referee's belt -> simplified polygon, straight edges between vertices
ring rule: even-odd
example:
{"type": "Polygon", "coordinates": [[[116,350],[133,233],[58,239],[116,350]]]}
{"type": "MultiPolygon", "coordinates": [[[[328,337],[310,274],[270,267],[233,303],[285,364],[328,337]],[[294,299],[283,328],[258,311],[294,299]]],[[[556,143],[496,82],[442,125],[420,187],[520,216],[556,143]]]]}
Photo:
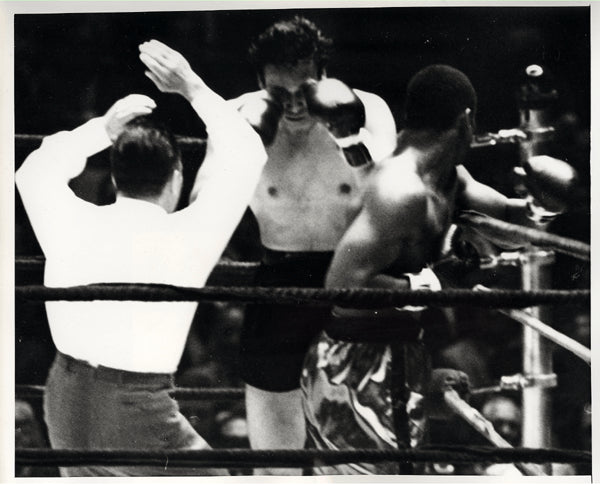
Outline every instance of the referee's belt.
{"type": "Polygon", "coordinates": [[[174,378],[173,374],[165,373],[149,373],[128,371],[102,366],[93,366],[86,362],[75,358],[58,351],[55,359],[56,365],[69,372],[87,376],[92,379],[116,384],[129,385],[140,385],[169,387],[173,387],[174,383],[174,378]]]}

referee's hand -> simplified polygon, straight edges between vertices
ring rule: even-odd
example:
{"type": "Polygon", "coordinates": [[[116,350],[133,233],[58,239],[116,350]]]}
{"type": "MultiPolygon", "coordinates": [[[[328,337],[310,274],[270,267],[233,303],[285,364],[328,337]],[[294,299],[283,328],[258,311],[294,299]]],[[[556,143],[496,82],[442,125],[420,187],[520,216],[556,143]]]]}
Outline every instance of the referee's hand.
{"type": "Polygon", "coordinates": [[[156,107],[156,102],[147,96],[138,94],[131,94],[115,102],[103,117],[106,131],[110,139],[114,142],[129,121],[139,116],[151,114],[156,107]]]}

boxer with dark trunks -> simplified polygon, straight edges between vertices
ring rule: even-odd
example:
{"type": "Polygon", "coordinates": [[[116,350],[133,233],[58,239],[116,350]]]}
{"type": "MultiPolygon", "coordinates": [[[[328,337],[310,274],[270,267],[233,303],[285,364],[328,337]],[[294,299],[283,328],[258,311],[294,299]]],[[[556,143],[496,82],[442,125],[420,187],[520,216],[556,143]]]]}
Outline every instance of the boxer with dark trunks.
{"type": "MultiPolygon", "coordinates": [[[[254,103],[275,102],[282,104],[283,111],[275,137],[267,147],[268,160],[250,206],[258,222],[264,256],[255,284],[262,286],[280,286],[321,287],[335,247],[359,208],[362,175],[372,163],[391,154],[395,145],[395,124],[387,104],[375,94],[349,88],[339,81],[326,78],[325,68],[330,44],[313,23],[303,18],[297,17],[289,21],[277,22],[266,30],[251,46],[250,53],[257,72],[260,91],[245,94],[232,101],[243,111],[254,103]]],[[[300,373],[305,353],[311,341],[318,333],[328,315],[320,309],[286,305],[249,307],[241,341],[241,371],[246,384],[246,403],[251,446],[256,449],[303,448],[305,437],[299,387],[300,373]]],[[[299,473],[295,470],[273,469],[273,473],[299,473]]]]}

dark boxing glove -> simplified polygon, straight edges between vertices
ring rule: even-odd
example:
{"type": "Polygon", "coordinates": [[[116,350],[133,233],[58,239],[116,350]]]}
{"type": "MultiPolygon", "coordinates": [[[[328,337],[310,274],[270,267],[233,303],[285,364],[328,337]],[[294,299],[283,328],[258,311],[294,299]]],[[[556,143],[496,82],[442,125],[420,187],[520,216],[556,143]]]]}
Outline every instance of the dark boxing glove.
{"type": "Polygon", "coordinates": [[[364,105],[352,89],[337,79],[326,78],[319,81],[309,80],[302,85],[302,89],[310,115],[322,123],[327,127],[337,144],[341,148],[348,163],[355,168],[371,163],[372,159],[369,149],[367,148],[369,133],[364,127],[366,118],[364,105]]]}
{"type": "Polygon", "coordinates": [[[426,390],[425,399],[425,405],[428,416],[432,419],[447,419],[453,415],[453,413],[444,400],[444,393],[449,390],[453,390],[457,392],[461,399],[467,400],[470,393],[470,383],[468,375],[464,372],[452,369],[441,368],[432,370],[431,378],[426,390]]]}
{"type": "Polygon", "coordinates": [[[527,197],[527,205],[530,218],[536,222],[541,223],[549,222],[557,215],[563,213],[567,208],[569,202],[572,198],[578,182],[578,176],[575,170],[570,165],[563,161],[546,155],[541,155],[528,158],[523,164],[526,175],[525,185],[529,193],[527,197]]]}
{"type": "Polygon", "coordinates": [[[479,268],[481,255],[477,247],[469,236],[473,236],[469,232],[468,228],[452,224],[449,229],[445,237],[444,244],[442,251],[442,257],[454,256],[468,267],[475,269],[479,268]]]}
{"type": "Polygon", "coordinates": [[[489,254],[480,252],[480,246],[473,241],[473,234],[465,227],[452,224],[445,235],[440,256],[433,266],[436,274],[444,286],[462,286],[462,280],[474,271],[479,269],[483,261],[487,261],[489,254]]]}
{"type": "Polygon", "coordinates": [[[283,107],[281,103],[266,92],[261,92],[260,95],[250,97],[237,109],[260,136],[265,146],[269,146],[273,141],[277,132],[279,121],[283,112],[283,107]]]}

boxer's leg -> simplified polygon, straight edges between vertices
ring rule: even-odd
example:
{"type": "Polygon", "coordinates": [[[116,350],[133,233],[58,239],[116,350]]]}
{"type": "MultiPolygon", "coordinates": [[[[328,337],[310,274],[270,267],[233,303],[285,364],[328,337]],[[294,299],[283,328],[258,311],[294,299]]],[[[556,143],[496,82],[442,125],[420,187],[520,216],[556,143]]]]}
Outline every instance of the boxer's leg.
{"type": "MultiPolygon", "coordinates": [[[[301,393],[299,389],[286,392],[272,392],[262,390],[247,384],[246,389],[246,409],[250,442],[253,449],[300,449],[304,447],[306,433],[301,401],[301,393]]],[[[264,468],[255,470],[256,475],[300,475],[302,471],[296,468],[264,468]]]]}

